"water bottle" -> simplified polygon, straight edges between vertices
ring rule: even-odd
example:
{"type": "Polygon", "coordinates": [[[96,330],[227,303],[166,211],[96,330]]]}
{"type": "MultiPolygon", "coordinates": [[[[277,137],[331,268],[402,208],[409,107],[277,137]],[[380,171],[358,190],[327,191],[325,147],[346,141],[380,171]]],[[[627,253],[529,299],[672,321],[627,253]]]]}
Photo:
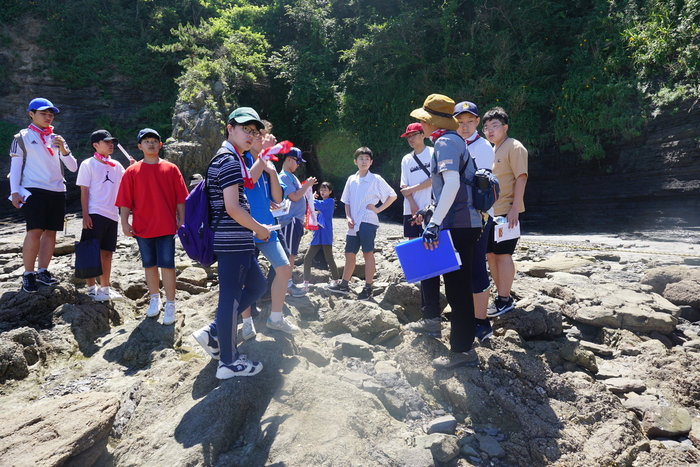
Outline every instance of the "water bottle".
{"type": "Polygon", "coordinates": [[[493,219],[496,224],[506,224],[508,221],[506,217],[502,216],[499,216],[493,219]]]}

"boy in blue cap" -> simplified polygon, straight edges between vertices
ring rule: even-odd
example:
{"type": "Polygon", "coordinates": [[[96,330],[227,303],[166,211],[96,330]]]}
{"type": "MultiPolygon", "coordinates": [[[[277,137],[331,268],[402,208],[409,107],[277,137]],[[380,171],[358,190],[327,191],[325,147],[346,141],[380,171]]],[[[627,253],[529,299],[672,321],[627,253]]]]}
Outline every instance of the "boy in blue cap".
{"type": "Polygon", "coordinates": [[[35,98],[29,104],[27,109],[31,122],[28,128],[22,130],[15,136],[10,149],[11,163],[10,176],[11,200],[14,207],[22,210],[26,220],[26,234],[23,245],[22,253],[25,272],[22,278],[22,290],[33,294],[38,291],[37,281],[49,286],[59,281],[47,270],[55,248],[56,232],[64,228],[66,189],[61,163],[72,172],[77,171],[77,162],[62,136],[54,134],[52,124],[54,117],[60,111],[46,98],[35,98]],[[38,270],[34,270],[38,259],[38,270]]]}

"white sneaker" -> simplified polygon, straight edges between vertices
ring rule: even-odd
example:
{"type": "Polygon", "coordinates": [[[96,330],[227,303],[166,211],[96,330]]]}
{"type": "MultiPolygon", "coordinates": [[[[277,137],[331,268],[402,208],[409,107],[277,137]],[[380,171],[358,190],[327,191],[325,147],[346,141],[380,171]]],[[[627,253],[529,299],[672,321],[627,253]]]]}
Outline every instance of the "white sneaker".
{"type": "Polygon", "coordinates": [[[216,374],[216,378],[221,379],[228,379],[234,377],[252,376],[257,374],[262,370],[263,366],[261,362],[250,362],[245,355],[239,355],[239,358],[231,364],[224,364],[223,362],[219,362],[216,374]]]}
{"type": "Polygon", "coordinates": [[[176,311],[175,302],[166,301],[164,309],[163,320],[163,325],[170,325],[176,322],[176,311]]]}
{"type": "Polygon", "coordinates": [[[93,287],[95,288],[88,288],[88,296],[95,301],[101,302],[106,301],[110,299],[110,297],[107,293],[106,295],[101,288],[93,287]]]}
{"type": "Polygon", "coordinates": [[[267,321],[267,328],[269,329],[282,331],[289,334],[294,334],[300,331],[300,328],[288,321],[289,320],[285,317],[278,321],[271,321],[269,318],[267,321]]]}
{"type": "Polygon", "coordinates": [[[162,306],[162,302],[160,296],[155,297],[151,297],[148,309],[146,313],[147,317],[157,317],[159,314],[162,306]]]}
{"type": "Polygon", "coordinates": [[[242,332],[242,336],[243,340],[248,340],[256,337],[257,333],[254,324],[251,322],[249,325],[248,323],[244,321],[243,324],[242,332]]]}
{"type": "Polygon", "coordinates": [[[199,343],[209,356],[213,359],[220,360],[220,350],[218,340],[216,337],[212,336],[209,325],[201,329],[194,332],[192,335],[197,342],[199,343]]]}
{"type": "Polygon", "coordinates": [[[111,300],[120,300],[124,297],[116,291],[110,287],[104,287],[100,289],[103,294],[108,295],[110,301],[111,300]]]}

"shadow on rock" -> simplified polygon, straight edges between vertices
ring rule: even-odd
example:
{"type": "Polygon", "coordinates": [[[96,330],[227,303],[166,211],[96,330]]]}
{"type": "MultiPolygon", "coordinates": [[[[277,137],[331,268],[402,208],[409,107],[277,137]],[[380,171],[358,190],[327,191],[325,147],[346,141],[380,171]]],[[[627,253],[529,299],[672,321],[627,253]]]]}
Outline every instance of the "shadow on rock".
{"type": "Polygon", "coordinates": [[[181,344],[180,320],[175,325],[165,326],[159,323],[157,319],[145,318],[130,333],[127,342],[105,351],[104,356],[106,360],[119,363],[134,371],[148,367],[151,361],[153,353],[168,348],[173,348],[181,344]]]}

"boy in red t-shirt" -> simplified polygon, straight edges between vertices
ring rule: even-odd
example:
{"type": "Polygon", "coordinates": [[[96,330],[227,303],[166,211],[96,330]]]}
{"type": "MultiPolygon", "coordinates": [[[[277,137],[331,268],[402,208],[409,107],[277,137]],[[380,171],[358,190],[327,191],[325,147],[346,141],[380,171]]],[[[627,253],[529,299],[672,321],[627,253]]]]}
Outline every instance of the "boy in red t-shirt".
{"type": "Polygon", "coordinates": [[[160,266],[166,298],[163,319],[164,326],[176,322],[175,309],[176,275],[174,258],[175,250],[175,234],[179,225],[184,224],[185,202],[188,192],[180,171],[176,165],[159,158],[159,152],[162,146],[159,134],[153,129],[147,128],[140,131],[138,135],[138,148],[144,153],[144,159],[128,168],[123,175],[115,204],[120,210],[122,229],[125,235],[137,239],[150,295],[150,304],[146,313],[148,317],[157,317],[162,305],[159,287],[160,278],[157,270],[160,266]],[[133,214],[131,225],[129,221],[129,213],[133,214]]]}

